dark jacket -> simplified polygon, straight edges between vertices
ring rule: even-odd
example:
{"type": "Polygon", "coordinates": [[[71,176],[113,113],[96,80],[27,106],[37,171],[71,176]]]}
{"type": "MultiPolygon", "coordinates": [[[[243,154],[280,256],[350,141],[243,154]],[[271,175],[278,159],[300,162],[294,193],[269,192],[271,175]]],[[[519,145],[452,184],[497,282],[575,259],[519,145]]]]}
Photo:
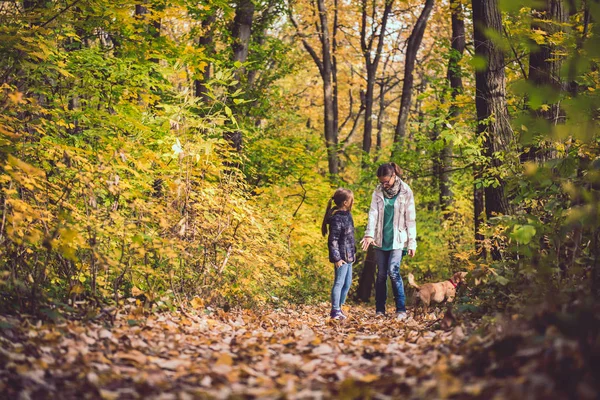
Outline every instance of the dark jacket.
{"type": "Polygon", "coordinates": [[[354,225],[351,213],[348,211],[336,211],[330,218],[328,222],[329,226],[328,246],[329,250],[329,261],[333,263],[343,260],[349,263],[355,261],[355,257],[356,251],[354,233],[354,225]]]}

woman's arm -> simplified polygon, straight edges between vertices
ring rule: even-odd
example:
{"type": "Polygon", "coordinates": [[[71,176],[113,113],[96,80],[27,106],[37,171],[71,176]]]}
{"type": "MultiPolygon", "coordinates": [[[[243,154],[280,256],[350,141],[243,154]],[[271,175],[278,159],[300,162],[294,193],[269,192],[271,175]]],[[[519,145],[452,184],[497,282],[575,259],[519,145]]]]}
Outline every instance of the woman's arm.
{"type": "Polygon", "coordinates": [[[378,214],[376,194],[374,190],[372,197],[370,208],[368,215],[368,221],[364,236],[373,238],[375,234],[375,229],[378,218],[378,214]]]}
{"type": "Polygon", "coordinates": [[[368,216],[368,221],[364,236],[361,242],[361,247],[363,251],[366,251],[370,245],[374,243],[374,237],[378,215],[378,211],[376,201],[376,196],[375,191],[373,193],[368,216]]]}
{"type": "Polygon", "coordinates": [[[417,247],[416,236],[417,238],[416,221],[416,211],[414,197],[412,190],[409,189],[405,211],[405,222],[407,233],[408,239],[408,243],[407,247],[409,251],[415,252],[417,247]]]}

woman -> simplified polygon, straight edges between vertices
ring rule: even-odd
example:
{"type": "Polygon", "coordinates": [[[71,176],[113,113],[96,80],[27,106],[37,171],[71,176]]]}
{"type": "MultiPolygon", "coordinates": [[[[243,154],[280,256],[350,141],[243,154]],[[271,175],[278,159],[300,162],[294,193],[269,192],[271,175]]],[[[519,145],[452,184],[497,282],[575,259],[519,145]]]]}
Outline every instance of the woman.
{"type": "Polygon", "coordinates": [[[417,245],[416,240],[416,214],[413,193],[409,186],[400,179],[401,169],[394,163],[381,164],[377,171],[377,176],[380,183],[373,192],[365,236],[361,241],[362,249],[366,251],[371,244],[375,245],[376,258],[378,269],[375,289],[376,293],[376,316],[385,316],[385,305],[387,297],[387,275],[391,278],[396,307],[396,317],[401,320],[406,318],[405,296],[403,283],[399,270],[403,251],[406,247],[408,256],[414,257],[417,245]]]}

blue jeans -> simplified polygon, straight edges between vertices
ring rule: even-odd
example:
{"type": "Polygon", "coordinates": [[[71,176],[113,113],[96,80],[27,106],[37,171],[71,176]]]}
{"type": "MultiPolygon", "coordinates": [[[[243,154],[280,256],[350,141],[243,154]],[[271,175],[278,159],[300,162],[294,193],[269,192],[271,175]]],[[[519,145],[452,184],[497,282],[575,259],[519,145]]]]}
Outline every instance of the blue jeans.
{"type": "Polygon", "coordinates": [[[405,295],[402,278],[399,271],[402,258],[402,249],[396,250],[385,251],[375,248],[377,265],[377,275],[375,288],[376,312],[385,312],[387,296],[387,276],[391,277],[392,287],[396,305],[396,312],[406,311],[405,300],[405,295]]]}
{"type": "Polygon", "coordinates": [[[334,282],[331,293],[331,297],[332,309],[339,310],[341,309],[341,307],[345,302],[347,295],[352,283],[352,263],[346,263],[337,268],[334,265],[335,275],[334,282]]]}

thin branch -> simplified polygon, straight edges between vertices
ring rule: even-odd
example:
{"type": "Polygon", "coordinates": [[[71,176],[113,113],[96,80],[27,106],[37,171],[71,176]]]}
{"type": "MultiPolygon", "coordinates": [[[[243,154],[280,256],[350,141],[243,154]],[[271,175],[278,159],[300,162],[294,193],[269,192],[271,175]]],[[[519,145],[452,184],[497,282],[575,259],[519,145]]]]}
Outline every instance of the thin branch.
{"type": "Polygon", "coordinates": [[[304,186],[301,177],[298,182],[303,190],[301,202],[300,203],[294,212],[292,216],[292,218],[295,218],[300,208],[303,204],[306,198],[306,194],[307,192],[304,186]]]}
{"type": "Polygon", "coordinates": [[[64,9],[60,11],[55,15],[41,25],[41,27],[45,27],[46,26],[57,18],[65,12],[81,1],[82,0],[76,0],[71,3],[72,4],[67,5],[64,9]]]}
{"type": "Polygon", "coordinates": [[[353,123],[353,126],[347,137],[341,142],[342,146],[342,150],[344,150],[349,146],[349,142],[351,138],[352,138],[356,131],[358,126],[358,121],[363,113],[366,107],[362,106],[361,107],[361,108],[356,116],[356,117],[353,123]]]}
{"type": "Polygon", "coordinates": [[[288,8],[288,13],[290,20],[292,24],[296,30],[297,36],[301,38],[303,45],[307,51],[313,59],[319,70],[321,75],[324,76],[324,68],[322,60],[320,59],[315,51],[309,43],[305,40],[300,32],[299,26],[297,22],[293,16],[291,5],[288,8]]]}
{"type": "MultiPolygon", "coordinates": [[[[412,171],[407,168],[403,166],[402,168],[407,171],[411,173],[413,179],[414,178],[420,178],[432,176],[437,175],[437,173],[429,173],[420,175],[415,173],[415,171],[412,171]]],[[[464,166],[446,170],[444,172],[446,173],[450,173],[458,171],[465,170],[471,168],[475,166],[475,163],[471,163],[464,166]]]]}
{"type": "Polygon", "coordinates": [[[519,64],[521,70],[525,79],[528,79],[523,63],[521,61],[511,40],[511,36],[503,23],[503,29],[504,33],[508,40],[511,49],[514,55],[516,60],[519,64]]]}

